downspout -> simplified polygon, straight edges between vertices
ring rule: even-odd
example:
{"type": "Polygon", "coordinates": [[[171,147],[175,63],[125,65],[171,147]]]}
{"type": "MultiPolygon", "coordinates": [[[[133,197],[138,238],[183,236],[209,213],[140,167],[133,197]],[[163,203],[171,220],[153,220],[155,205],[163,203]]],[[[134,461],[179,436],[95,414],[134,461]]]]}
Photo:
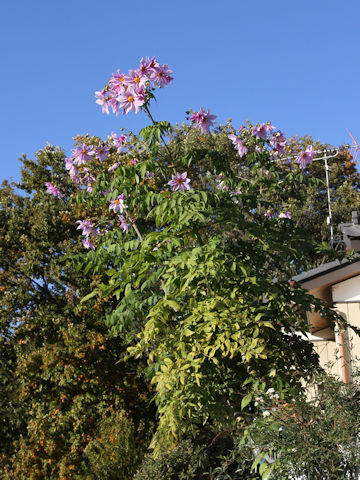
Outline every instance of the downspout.
{"type": "Polygon", "coordinates": [[[339,367],[340,375],[342,382],[346,384],[349,382],[347,365],[346,364],[345,342],[343,331],[344,331],[341,321],[336,321],[336,328],[335,333],[337,346],[339,350],[339,367]]]}

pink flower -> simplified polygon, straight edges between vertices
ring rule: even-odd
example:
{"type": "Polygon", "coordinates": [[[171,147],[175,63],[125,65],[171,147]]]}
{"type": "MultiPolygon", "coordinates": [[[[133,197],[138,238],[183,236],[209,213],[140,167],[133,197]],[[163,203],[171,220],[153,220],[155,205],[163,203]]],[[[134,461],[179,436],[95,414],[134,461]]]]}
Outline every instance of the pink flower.
{"type": "Polygon", "coordinates": [[[96,99],[97,97],[96,103],[100,105],[102,108],[102,113],[104,113],[109,114],[109,110],[108,97],[106,97],[106,93],[104,88],[102,91],[96,91],[95,94],[96,99]]]}
{"type": "Polygon", "coordinates": [[[55,197],[57,197],[61,198],[62,196],[60,190],[51,183],[50,182],[46,182],[45,185],[47,188],[47,192],[55,197]]]}
{"type": "Polygon", "coordinates": [[[105,145],[103,146],[97,147],[95,151],[95,157],[101,161],[105,160],[109,152],[109,148],[105,145]]]}
{"type": "Polygon", "coordinates": [[[151,78],[154,72],[154,69],[159,66],[159,65],[155,57],[153,57],[150,61],[149,57],[146,57],[146,59],[142,58],[140,62],[140,64],[139,71],[149,79],[151,78]]]}
{"type": "Polygon", "coordinates": [[[117,117],[119,114],[119,101],[118,101],[116,96],[110,96],[108,102],[111,107],[112,107],[113,112],[117,117]]]}
{"type": "Polygon", "coordinates": [[[133,159],[132,159],[130,163],[131,163],[131,165],[135,166],[139,161],[139,159],[135,158],[133,159]]]}
{"type": "Polygon", "coordinates": [[[220,180],[217,182],[219,182],[216,187],[219,190],[224,190],[228,191],[229,189],[229,187],[225,184],[224,180],[220,180]]]}
{"type": "Polygon", "coordinates": [[[110,204],[109,210],[113,210],[115,214],[116,213],[123,213],[124,209],[128,208],[127,207],[127,205],[125,205],[124,201],[126,197],[124,193],[121,194],[121,195],[116,198],[116,199],[111,201],[110,204]]]}
{"type": "Polygon", "coordinates": [[[210,127],[213,126],[216,116],[211,114],[209,110],[204,110],[206,109],[201,108],[199,112],[193,114],[190,118],[190,120],[195,122],[197,128],[201,129],[201,133],[207,133],[210,131],[210,127]]]}
{"type": "Polygon", "coordinates": [[[79,223],[78,227],[76,228],[82,230],[82,234],[86,236],[88,236],[95,233],[95,231],[93,223],[89,220],[82,220],[84,221],[79,220],[75,223],[79,223]]]}
{"type": "Polygon", "coordinates": [[[311,145],[306,148],[305,152],[301,153],[294,162],[299,163],[301,168],[304,169],[308,164],[312,163],[313,159],[317,152],[313,150],[313,146],[311,145]]]}
{"type": "Polygon", "coordinates": [[[128,233],[129,228],[130,226],[126,221],[125,217],[122,215],[118,215],[118,218],[120,222],[120,227],[124,232],[128,233]]]}
{"type": "Polygon", "coordinates": [[[83,179],[83,182],[86,184],[87,188],[88,189],[86,189],[88,193],[92,193],[93,189],[93,184],[96,180],[96,178],[90,173],[86,175],[85,175],[83,179]]]}
{"type": "Polygon", "coordinates": [[[125,81],[128,87],[131,87],[135,88],[145,86],[146,82],[149,79],[145,76],[138,70],[132,71],[134,70],[129,70],[129,75],[125,76],[125,81]]]}
{"type": "Polygon", "coordinates": [[[94,245],[87,236],[85,240],[83,240],[83,245],[86,249],[90,249],[95,250],[95,246],[94,245]]]}
{"type": "Polygon", "coordinates": [[[122,149],[124,143],[126,143],[127,139],[126,135],[122,134],[119,138],[116,133],[112,132],[111,136],[113,141],[114,146],[117,148],[117,152],[120,153],[122,149]]]}
{"type": "Polygon", "coordinates": [[[268,133],[272,132],[275,127],[272,124],[268,125],[264,123],[260,124],[253,127],[251,133],[252,135],[262,139],[265,140],[266,140],[268,133]]]}
{"type": "Polygon", "coordinates": [[[162,87],[163,87],[169,84],[173,79],[174,78],[169,75],[174,72],[172,72],[167,64],[163,64],[165,65],[158,65],[153,68],[153,70],[151,78],[155,86],[162,87]]]}
{"type": "Polygon", "coordinates": [[[243,144],[240,138],[237,136],[233,134],[231,134],[227,136],[232,142],[239,154],[240,158],[244,156],[247,152],[247,149],[243,144]]]}
{"type": "Polygon", "coordinates": [[[276,150],[271,150],[269,156],[270,154],[270,158],[273,160],[274,160],[278,159],[280,152],[276,150]]]}
{"type": "Polygon", "coordinates": [[[136,89],[130,86],[128,89],[120,94],[117,99],[119,102],[119,106],[123,109],[123,113],[126,114],[132,110],[136,113],[138,113],[139,108],[144,104],[146,99],[144,92],[142,88],[136,89]]]}
{"type": "Polygon", "coordinates": [[[118,168],[120,164],[119,163],[115,163],[110,167],[108,168],[108,172],[112,173],[118,168]]]}
{"type": "Polygon", "coordinates": [[[267,210],[264,214],[265,217],[270,218],[272,217],[272,214],[270,210],[267,210]]]}
{"type": "Polygon", "coordinates": [[[277,131],[269,141],[271,147],[275,147],[276,151],[280,153],[283,153],[287,142],[287,139],[286,138],[281,131],[277,131]]]}
{"type": "Polygon", "coordinates": [[[121,73],[117,69],[117,73],[113,74],[109,81],[111,96],[116,96],[123,92],[125,88],[126,90],[125,74],[121,73]]]}
{"type": "Polygon", "coordinates": [[[73,161],[78,165],[84,164],[89,160],[91,160],[95,152],[94,151],[92,146],[88,146],[84,144],[83,143],[82,145],[73,150],[73,161]]]}
{"type": "Polygon", "coordinates": [[[78,177],[79,171],[75,165],[73,163],[73,159],[72,157],[65,159],[65,166],[68,171],[69,169],[69,175],[73,180],[78,177]]]}
{"type": "Polygon", "coordinates": [[[171,187],[173,191],[178,191],[176,190],[183,191],[188,190],[191,188],[189,184],[191,180],[187,177],[187,172],[185,172],[181,174],[176,172],[176,174],[172,175],[172,179],[168,183],[171,187]]]}
{"type": "Polygon", "coordinates": [[[284,218],[291,219],[291,212],[287,211],[286,212],[282,212],[279,214],[279,218],[284,218]]]}

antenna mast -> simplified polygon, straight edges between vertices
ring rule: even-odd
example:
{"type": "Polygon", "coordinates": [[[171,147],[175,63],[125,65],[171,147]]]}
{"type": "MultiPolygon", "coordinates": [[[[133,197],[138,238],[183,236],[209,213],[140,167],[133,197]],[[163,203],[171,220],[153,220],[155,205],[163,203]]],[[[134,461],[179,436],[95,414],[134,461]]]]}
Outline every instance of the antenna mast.
{"type": "Polygon", "coordinates": [[[334,158],[338,155],[339,151],[340,150],[336,149],[335,154],[329,155],[328,156],[327,151],[323,152],[326,154],[319,158],[314,159],[317,160],[324,160],[325,171],[326,175],[327,194],[328,206],[328,210],[329,214],[327,218],[327,222],[329,226],[330,230],[330,244],[332,248],[334,244],[334,233],[332,220],[331,199],[330,190],[329,175],[329,171],[331,171],[331,169],[329,165],[328,164],[328,159],[330,158],[334,158]]]}
{"type": "MultiPolygon", "coordinates": [[[[329,175],[329,171],[331,171],[331,167],[328,164],[328,160],[337,157],[339,153],[339,149],[334,149],[330,150],[324,150],[320,152],[321,156],[316,158],[312,161],[324,161],[325,172],[326,176],[327,195],[328,207],[328,212],[327,223],[330,229],[330,244],[332,248],[334,244],[334,232],[332,220],[331,199],[330,188],[329,175]]],[[[296,156],[288,157],[288,159],[296,158],[296,156]]]]}

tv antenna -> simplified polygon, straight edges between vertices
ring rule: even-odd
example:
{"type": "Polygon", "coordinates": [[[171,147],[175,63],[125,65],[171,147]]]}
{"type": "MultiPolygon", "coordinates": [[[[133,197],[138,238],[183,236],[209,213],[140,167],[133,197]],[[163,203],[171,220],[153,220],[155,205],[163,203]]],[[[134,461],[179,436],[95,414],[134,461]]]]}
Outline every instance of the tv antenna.
{"type": "Polygon", "coordinates": [[[321,152],[322,156],[321,157],[317,157],[312,161],[324,161],[325,172],[326,176],[327,193],[328,207],[328,212],[329,214],[327,218],[327,223],[330,229],[330,244],[332,248],[334,244],[334,232],[332,219],[331,200],[330,188],[329,175],[329,171],[331,171],[331,168],[328,163],[328,160],[337,157],[339,153],[339,149],[334,149],[332,150],[325,150],[321,152]]]}
{"type": "MultiPolygon", "coordinates": [[[[328,163],[328,160],[332,159],[337,157],[339,153],[339,148],[333,149],[325,149],[321,151],[316,151],[320,156],[315,157],[311,163],[318,161],[324,161],[325,172],[326,178],[327,198],[328,206],[328,211],[327,224],[329,225],[330,233],[330,244],[332,248],[334,244],[334,230],[332,220],[331,197],[329,177],[329,171],[331,171],[331,168],[328,163]]],[[[299,156],[292,156],[285,159],[290,160],[294,160],[299,156]]],[[[357,149],[356,152],[360,150],[360,148],[354,139],[355,144],[357,149]]]]}

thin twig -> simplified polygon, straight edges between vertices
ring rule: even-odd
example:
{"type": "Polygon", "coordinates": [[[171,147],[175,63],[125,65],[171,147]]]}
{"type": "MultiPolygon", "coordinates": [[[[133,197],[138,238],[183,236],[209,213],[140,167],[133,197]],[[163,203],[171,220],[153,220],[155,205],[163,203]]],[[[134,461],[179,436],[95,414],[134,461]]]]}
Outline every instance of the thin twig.
{"type": "Polygon", "coordinates": [[[132,223],[134,229],[138,236],[138,237],[141,242],[143,241],[143,238],[137,227],[135,223],[132,223]]]}

